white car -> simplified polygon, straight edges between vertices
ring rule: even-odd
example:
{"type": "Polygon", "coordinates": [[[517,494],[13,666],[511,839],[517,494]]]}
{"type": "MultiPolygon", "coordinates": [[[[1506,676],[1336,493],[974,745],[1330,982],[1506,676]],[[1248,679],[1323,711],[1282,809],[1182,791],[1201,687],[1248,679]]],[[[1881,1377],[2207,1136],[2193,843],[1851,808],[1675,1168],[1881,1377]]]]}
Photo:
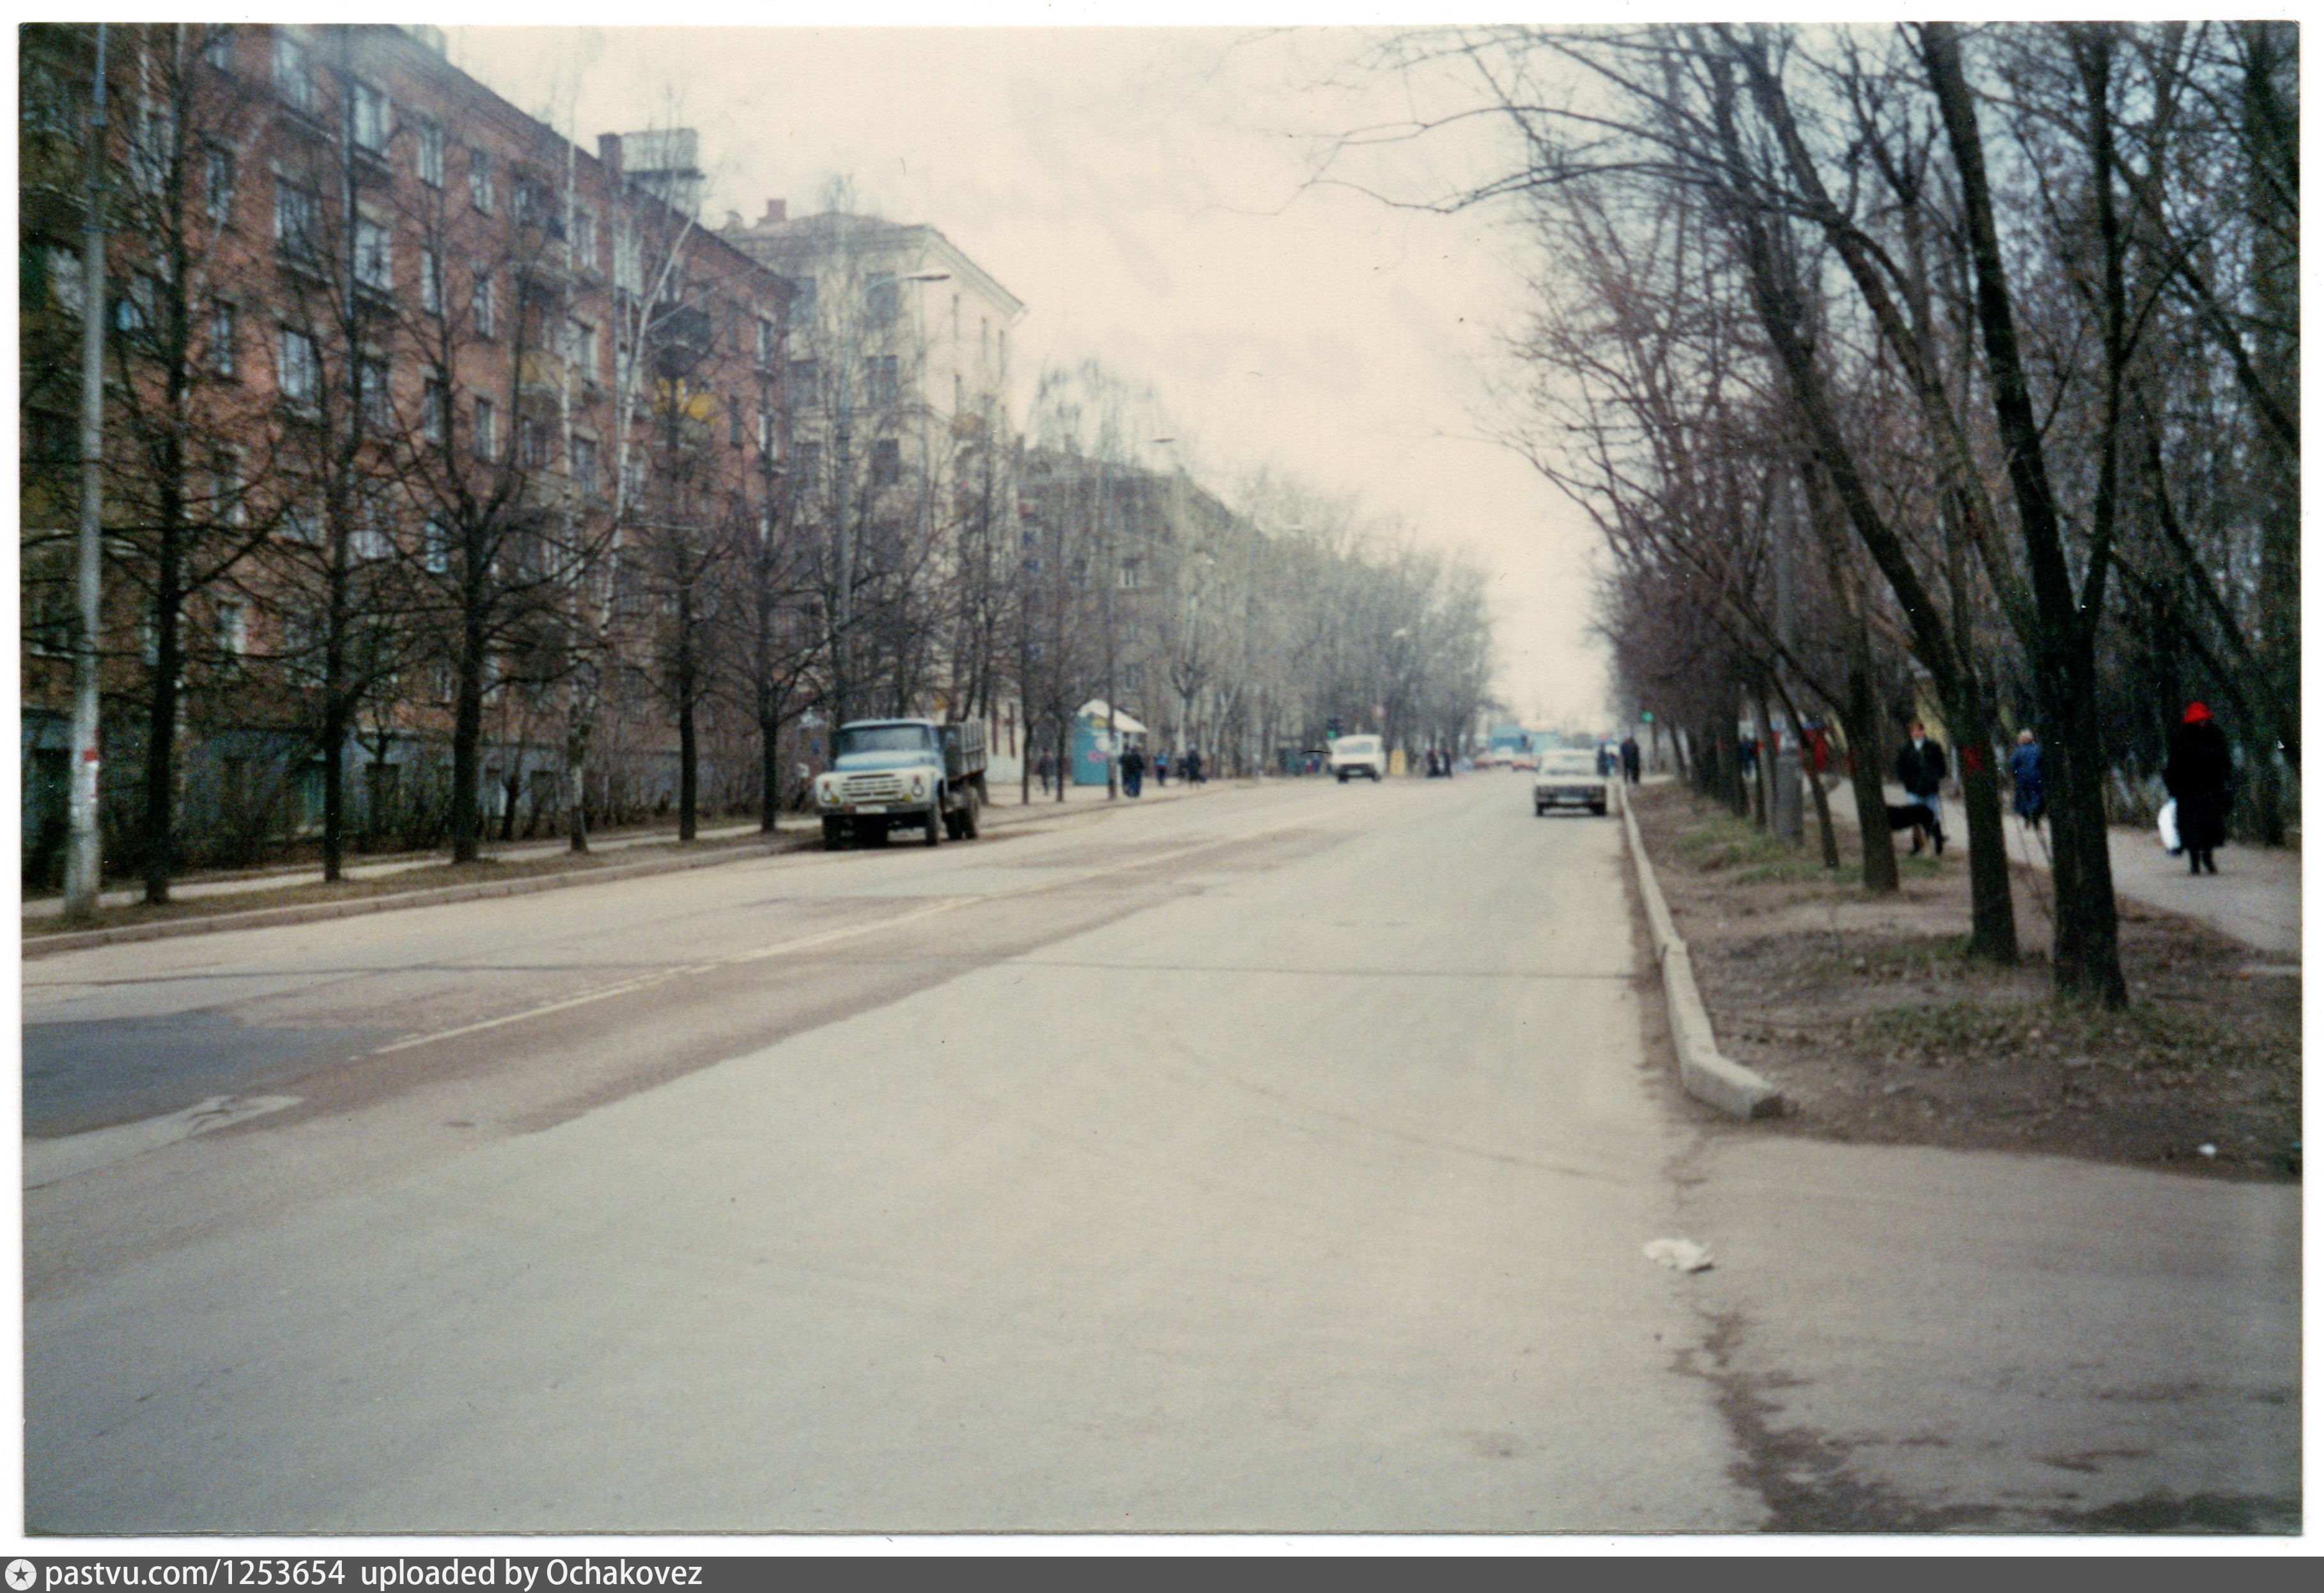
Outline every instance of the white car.
{"type": "Polygon", "coordinates": [[[1329,770],[1343,784],[1355,775],[1363,774],[1377,782],[1385,775],[1386,755],[1381,738],[1374,735],[1342,735],[1331,742],[1329,770]]]}
{"type": "Polygon", "coordinates": [[[1555,749],[1543,752],[1534,780],[1534,807],[1536,817],[1560,806],[1587,807],[1593,815],[1604,815],[1609,810],[1609,780],[1599,770],[1599,754],[1591,750],[1555,749]]]}

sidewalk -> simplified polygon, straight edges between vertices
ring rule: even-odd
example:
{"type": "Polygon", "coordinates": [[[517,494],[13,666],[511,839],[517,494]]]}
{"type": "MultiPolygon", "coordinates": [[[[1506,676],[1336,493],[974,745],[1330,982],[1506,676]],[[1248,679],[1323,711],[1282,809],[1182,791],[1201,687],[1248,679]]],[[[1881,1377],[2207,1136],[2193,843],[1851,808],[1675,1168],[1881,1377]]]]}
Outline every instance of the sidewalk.
{"type": "MultiPolygon", "coordinates": [[[[316,864],[242,872],[188,873],[171,880],[172,900],[189,900],[322,884],[322,870],[316,864]]],[[[1004,822],[1032,822],[1048,814],[1074,814],[1106,806],[1105,787],[1071,787],[1062,805],[1035,784],[1029,806],[1019,804],[1017,785],[991,787],[988,815],[1004,822]]],[[[442,867],[447,854],[440,852],[400,854],[347,864],[342,875],[352,881],[442,867]]],[[[480,855],[487,861],[512,863],[558,858],[567,852],[567,843],[561,837],[543,841],[485,846],[480,855]]],[[[591,841],[592,854],[615,853],[639,847],[675,844],[674,828],[624,832],[591,841]]],[[[704,847],[748,839],[761,833],[756,821],[741,821],[700,828],[696,840],[704,847]]],[[[1116,806],[1178,799],[1191,793],[1182,781],[1158,788],[1149,779],[1140,798],[1119,798],[1116,806]]],[[[61,916],[64,908],[61,896],[24,901],[22,919],[32,923],[61,916]]],[[[813,815],[785,814],[779,822],[778,834],[809,838],[818,832],[818,821],[813,815]]],[[[142,889],[133,886],[106,890],[100,900],[105,907],[132,907],[143,899],[142,889]]],[[[1204,790],[1231,782],[1205,782],[1204,790]]]]}
{"type": "MultiPolygon", "coordinates": [[[[2167,854],[2153,831],[2117,825],[2109,830],[2109,851],[2116,895],[2200,921],[2261,952],[2295,962],[2301,958],[2301,855],[2299,851],[2231,845],[2218,852],[2218,876],[2190,876],[2183,859],[2167,854]]],[[[2013,813],[2005,813],[2004,824],[2013,859],[2047,874],[2050,867],[2048,826],[2030,832],[2013,813]]],[[[1959,801],[1948,796],[1941,806],[1949,849],[1966,846],[1966,814],[1959,801]]],[[[1852,788],[1844,780],[1829,794],[1836,829],[1858,827],[1852,788]]],[[[1812,802],[1803,793],[1807,833],[1813,833],[1812,802]]],[[[1898,805],[1904,800],[1901,787],[1888,786],[1886,800],[1898,805]]]]}

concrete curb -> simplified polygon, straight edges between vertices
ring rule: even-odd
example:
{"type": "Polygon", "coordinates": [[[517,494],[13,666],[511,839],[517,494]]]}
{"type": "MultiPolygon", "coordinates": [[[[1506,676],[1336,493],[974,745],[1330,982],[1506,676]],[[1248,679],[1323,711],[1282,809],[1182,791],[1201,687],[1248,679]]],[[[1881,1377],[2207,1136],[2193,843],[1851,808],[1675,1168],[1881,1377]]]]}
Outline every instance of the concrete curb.
{"type": "Polygon", "coordinates": [[[1735,1117],[1746,1119],[1780,1115],[1784,1108],[1780,1091],[1763,1076],[1720,1054],[1711,1022],[1693,976],[1688,947],[1678,935],[1646,852],[1626,791],[1622,804],[1625,833],[1646,907],[1660,971],[1683,1090],[1691,1096],[1735,1117]]]}

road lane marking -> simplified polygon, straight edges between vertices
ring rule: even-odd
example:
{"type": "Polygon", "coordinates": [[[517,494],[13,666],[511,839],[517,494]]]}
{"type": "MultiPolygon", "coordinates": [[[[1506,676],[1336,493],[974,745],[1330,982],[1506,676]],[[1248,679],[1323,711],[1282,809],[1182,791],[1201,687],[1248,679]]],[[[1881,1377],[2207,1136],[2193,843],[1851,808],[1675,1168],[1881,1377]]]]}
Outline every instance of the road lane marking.
{"type": "Polygon", "coordinates": [[[516,1011],[443,1030],[405,1036],[366,1054],[377,1057],[511,1026],[639,991],[686,976],[801,952],[890,929],[980,903],[1014,898],[1137,869],[1148,868],[1223,845],[1252,842],[1307,826],[1304,821],[1208,840],[1159,853],[1139,857],[988,893],[942,898],[902,914],[784,940],[698,963],[670,968],[516,1011]]]}

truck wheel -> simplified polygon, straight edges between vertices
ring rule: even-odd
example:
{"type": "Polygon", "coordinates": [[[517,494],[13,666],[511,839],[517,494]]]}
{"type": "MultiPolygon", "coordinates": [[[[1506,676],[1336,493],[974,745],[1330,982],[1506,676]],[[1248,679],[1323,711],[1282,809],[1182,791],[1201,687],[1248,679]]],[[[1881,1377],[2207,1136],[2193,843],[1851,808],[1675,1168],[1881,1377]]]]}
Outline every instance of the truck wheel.
{"type": "Polygon", "coordinates": [[[944,838],[945,824],[941,795],[930,804],[923,827],[923,844],[928,848],[940,845],[944,838]]]}
{"type": "Polygon", "coordinates": [[[980,800],[978,791],[972,786],[965,793],[965,803],[958,813],[959,825],[956,834],[960,839],[973,840],[980,835],[980,800]]]}
{"type": "Polygon", "coordinates": [[[848,834],[845,821],[834,817],[825,817],[822,822],[824,849],[827,851],[844,850],[848,840],[848,834]]]}

